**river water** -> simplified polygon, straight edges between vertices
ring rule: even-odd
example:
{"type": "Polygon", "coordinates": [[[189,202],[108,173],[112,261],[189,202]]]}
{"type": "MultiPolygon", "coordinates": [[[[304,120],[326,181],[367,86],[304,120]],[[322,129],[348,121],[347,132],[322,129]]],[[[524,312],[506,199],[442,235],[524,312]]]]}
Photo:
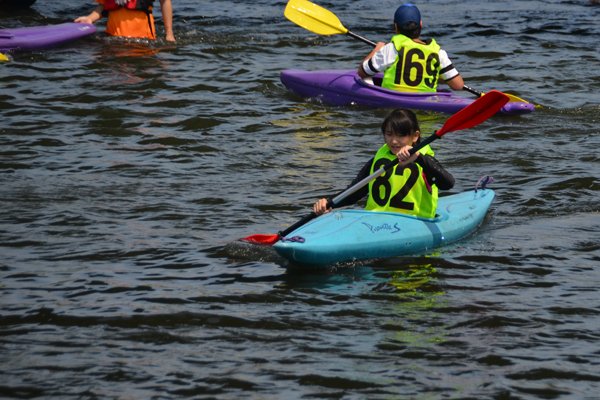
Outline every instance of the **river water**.
{"type": "MultiPolygon", "coordinates": [[[[87,399],[401,399],[596,399],[600,390],[600,52],[600,6],[585,1],[427,1],[418,3],[423,16],[423,37],[436,37],[470,86],[483,91],[502,90],[543,106],[530,115],[493,117],[476,128],[450,133],[434,145],[437,158],[456,178],[455,192],[472,189],[481,175],[493,175],[496,199],[477,233],[457,243],[422,255],[369,261],[316,270],[293,269],[270,248],[246,245],[236,239],[254,234],[275,234],[307,214],[315,200],[343,189],[381,144],[379,125],[389,111],[352,106],[338,108],[303,99],[288,92],[278,79],[281,69],[355,69],[371,48],[343,35],[324,37],[308,32],[283,17],[286,1],[174,1],[176,45],[104,37],[104,19],[93,36],[53,49],[8,54],[13,60],[0,66],[0,398],[87,399]]],[[[354,32],[375,41],[389,40],[395,0],[320,2],[354,32]]],[[[30,10],[0,11],[0,28],[66,23],[93,10],[93,2],[39,1],[30,10]]],[[[441,127],[450,115],[419,111],[424,136],[441,127]]],[[[157,1],[157,31],[165,37],[157,1]]]]}

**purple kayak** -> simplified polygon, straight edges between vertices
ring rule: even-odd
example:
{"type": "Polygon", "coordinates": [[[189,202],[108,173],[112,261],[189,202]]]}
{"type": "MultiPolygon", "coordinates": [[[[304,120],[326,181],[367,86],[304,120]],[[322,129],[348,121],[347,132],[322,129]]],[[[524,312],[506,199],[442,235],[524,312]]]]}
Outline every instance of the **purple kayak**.
{"type": "MultiPolygon", "coordinates": [[[[451,92],[439,91],[435,93],[407,93],[390,90],[380,87],[382,74],[375,75],[372,83],[368,83],[359,77],[356,70],[325,70],[315,71],[293,70],[286,70],[281,72],[281,81],[290,91],[302,97],[316,99],[337,106],[352,104],[381,108],[404,108],[426,110],[454,114],[472,103],[476,99],[459,96],[451,92]]],[[[530,113],[534,110],[534,105],[530,103],[516,102],[509,102],[501,109],[500,113],[512,115],[518,115],[530,113]]]]}
{"type": "Polygon", "coordinates": [[[72,23],[63,23],[63,24],[44,26],[7,29],[0,29],[0,52],[15,50],[24,50],[29,51],[47,48],[64,44],[92,34],[96,32],[96,28],[92,24],[72,23]]]}

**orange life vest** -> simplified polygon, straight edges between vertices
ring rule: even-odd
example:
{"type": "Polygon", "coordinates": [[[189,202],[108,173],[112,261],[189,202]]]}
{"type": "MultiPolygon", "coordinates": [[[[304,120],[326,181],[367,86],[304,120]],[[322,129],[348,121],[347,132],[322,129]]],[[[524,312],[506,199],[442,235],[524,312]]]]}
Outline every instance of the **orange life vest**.
{"type": "Polygon", "coordinates": [[[155,35],[154,24],[152,13],[152,8],[153,0],[131,0],[127,2],[118,1],[124,5],[118,5],[116,0],[96,0],[99,4],[104,4],[104,8],[103,17],[108,15],[108,19],[106,32],[111,35],[116,36],[156,39],[155,35]],[[147,20],[146,25],[142,20],[147,20]]]}

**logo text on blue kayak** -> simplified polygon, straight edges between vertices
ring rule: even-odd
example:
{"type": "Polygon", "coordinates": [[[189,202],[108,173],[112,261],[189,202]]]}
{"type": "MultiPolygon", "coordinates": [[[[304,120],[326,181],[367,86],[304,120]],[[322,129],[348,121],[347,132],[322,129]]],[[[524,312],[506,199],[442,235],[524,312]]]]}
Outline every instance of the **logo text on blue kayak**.
{"type": "Polygon", "coordinates": [[[373,233],[375,233],[382,230],[386,230],[393,231],[390,233],[396,233],[400,231],[401,229],[397,226],[396,222],[393,227],[387,223],[377,226],[373,226],[367,223],[361,223],[366,226],[373,233]]]}

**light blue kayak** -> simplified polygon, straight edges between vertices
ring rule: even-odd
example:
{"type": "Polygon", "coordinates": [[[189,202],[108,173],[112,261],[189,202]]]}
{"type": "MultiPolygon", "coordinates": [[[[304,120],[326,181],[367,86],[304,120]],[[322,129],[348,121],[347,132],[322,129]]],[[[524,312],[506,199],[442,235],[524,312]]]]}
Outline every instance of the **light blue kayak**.
{"type": "Polygon", "coordinates": [[[358,260],[391,257],[434,249],[463,238],[475,231],[485,216],[495,196],[494,190],[488,189],[480,189],[439,198],[436,218],[430,219],[390,212],[379,212],[359,210],[335,210],[317,218],[289,234],[287,238],[296,238],[296,241],[282,239],[273,246],[278,254],[295,264],[315,267],[332,265],[340,262],[358,260]]]}

